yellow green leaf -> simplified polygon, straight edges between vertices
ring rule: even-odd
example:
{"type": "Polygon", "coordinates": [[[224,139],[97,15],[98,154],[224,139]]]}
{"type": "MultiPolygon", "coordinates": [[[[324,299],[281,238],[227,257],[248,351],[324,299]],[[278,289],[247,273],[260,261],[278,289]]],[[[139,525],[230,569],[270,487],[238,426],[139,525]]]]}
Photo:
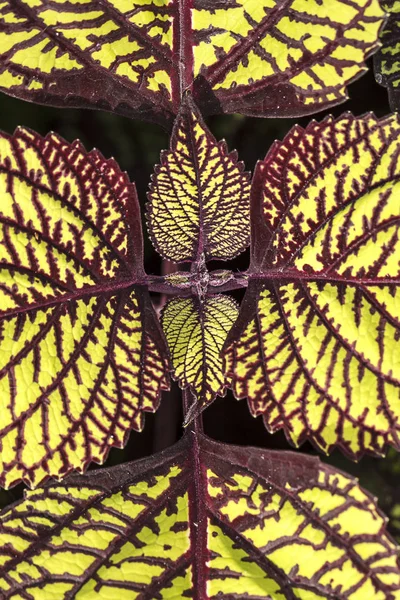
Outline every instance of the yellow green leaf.
{"type": "Polygon", "coordinates": [[[214,3],[207,0],[109,0],[80,0],[75,2],[39,0],[5,0],[0,7],[0,89],[23,99],[60,106],[90,107],[111,110],[127,115],[167,123],[177,112],[184,92],[190,88],[203,113],[234,112],[262,116],[292,116],[312,113],[342,101],[346,98],[346,86],[365,70],[365,58],[378,48],[378,35],[384,14],[377,0],[220,0],[214,3]]]}
{"type": "Polygon", "coordinates": [[[144,412],[157,409],[161,390],[167,386],[167,366],[162,335],[147,292],[140,284],[143,280],[142,247],[139,209],[135,189],[113,160],[105,160],[97,150],[87,153],[78,142],[69,144],[53,133],[44,138],[27,129],[18,129],[14,135],[0,134],[0,414],[0,482],[2,486],[12,485],[21,480],[34,486],[49,476],[60,478],[73,469],[83,470],[91,461],[103,462],[110,447],[124,445],[131,428],[139,430],[143,427],[144,412]]]}
{"type": "Polygon", "coordinates": [[[236,302],[228,296],[214,295],[201,300],[195,297],[185,298],[176,298],[169,300],[163,310],[161,317],[161,322],[170,352],[174,376],[179,382],[182,388],[190,388],[195,397],[195,401],[191,411],[191,417],[194,411],[201,410],[210,404],[217,395],[224,396],[226,384],[221,352],[227,336],[238,315],[238,310],[236,302]]]}
{"type": "Polygon", "coordinates": [[[237,153],[228,153],[224,142],[218,143],[207,128],[197,108],[189,95],[186,95],[175,123],[170,142],[170,151],[162,154],[162,164],[156,167],[149,193],[148,218],[150,236],[157,251],[166,258],[176,262],[200,260],[203,253],[206,260],[214,259],[229,260],[248,247],[250,234],[249,219],[249,201],[250,189],[249,174],[243,171],[243,163],[237,161],[237,153]]]}
{"type": "Polygon", "coordinates": [[[330,117],[319,123],[312,122],[306,129],[295,127],[281,144],[277,142],[257,169],[252,187],[252,255],[248,289],[239,320],[226,345],[226,368],[237,398],[247,397],[253,415],[262,415],[267,428],[272,431],[282,428],[296,447],[307,438],[326,453],[337,445],[350,456],[357,457],[366,451],[381,453],[388,442],[400,450],[400,205],[399,201],[400,185],[400,125],[398,117],[393,115],[379,121],[372,114],[357,118],[346,114],[335,121],[330,117]]]}
{"type": "Polygon", "coordinates": [[[346,99],[346,85],[364,71],[363,59],[378,47],[376,40],[382,21],[382,10],[378,2],[367,0],[346,1],[340,0],[239,0],[235,3],[223,2],[219,5],[199,0],[192,15],[194,39],[200,40],[194,46],[194,75],[200,74],[208,84],[201,87],[202,95],[198,94],[203,102],[211,87],[224,111],[260,116],[290,116],[310,114],[346,99]]]}
{"type": "Polygon", "coordinates": [[[150,118],[163,123],[170,118],[172,93],[173,75],[176,70],[172,55],[173,26],[170,0],[156,0],[148,2],[137,0],[128,3],[121,0],[104,3],[99,0],[57,1],[50,4],[47,0],[4,1],[0,7],[1,30],[0,35],[0,89],[22,98],[42,103],[61,106],[87,107],[114,110],[122,114],[144,118],[150,118]]]}
{"type": "Polygon", "coordinates": [[[183,598],[231,600],[235,598],[266,600],[320,600],[328,598],[344,600],[398,600],[400,596],[400,573],[396,545],[385,532],[385,520],[372,499],[352,478],[319,463],[316,458],[279,452],[223,445],[200,436],[196,439],[190,431],[177,445],[150,459],[68,478],[65,486],[53,483],[27,493],[25,498],[0,515],[0,592],[5,600],[21,598],[69,600],[154,598],[179,600],[183,598]]]}

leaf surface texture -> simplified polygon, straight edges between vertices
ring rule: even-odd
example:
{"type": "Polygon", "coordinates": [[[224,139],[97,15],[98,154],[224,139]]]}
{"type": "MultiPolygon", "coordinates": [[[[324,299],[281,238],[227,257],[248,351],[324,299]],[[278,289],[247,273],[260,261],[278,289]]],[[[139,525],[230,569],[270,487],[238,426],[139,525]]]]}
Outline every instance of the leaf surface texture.
{"type": "Polygon", "coordinates": [[[170,151],[163,153],[161,165],[156,166],[149,192],[148,215],[149,232],[155,248],[163,257],[176,262],[207,260],[215,259],[226,260],[233,258],[248,247],[250,234],[249,211],[250,182],[248,173],[243,172],[243,163],[237,161],[236,152],[229,153],[224,142],[217,143],[203,121],[200,112],[188,94],[183,102],[171,136],[170,151]]]}
{"type": "Polygon", "coordinates": [[[248,397],[251,413],[262,416],[269,431],[283,429],[296,446],[307,438],[327,453],[337,444],[350,456],[357,457],[366,451],[382,453],[387,442],[399,449],[400,353],[400,234],[399,170],[400,124],[396,115],[378,121],[372,114],[357,118],[346,114],[336,121],[329,118],[320,123],[313,122],[305,130],[296,126],[282,143],[277,142],[257,169],[252,187],[252,258],[249,287],[242,306],[241,315],[229,338],[225,351],[227,370],[237,398],[248,397]]]}
{"type": "Polygon", "coordinates": [[[92,460],[104,461],[110,446],[123,446],[131,428],[142,429],[144,412],[157,409],[161,389],[166,387],[167,367],[163,340],[146,290],[138,284],[143,276],[140,217],[135,188],[112,160],[105,160],[97,150],[87,153],[78,142],[69,144],[53,133],[44,138],[28,130],[20,129],[12,136],[0,134],[0,401],[1,408],[0,441],[1,445],[0,482],[5,487],[21,480],[34,485],[49,476],[60,477],[73,469],[83,470],[92,460]]]}
{"type": "Polygon", "coordinates": [[[28,493],[25,499],[3,513],[0,520],[1,552],[0,588],[4,599],[55,597],[59,600],[86,599],[101,595],[102,599],[164,598],[285,600],[319,598],[395,600],[400,597],[400,579],[395,546],[385,533],[385,521],[372,500],[350,477],[321,464],[314,458],[285,453],[221,445],[201,436],[197,440],[190,432],[179,444],[163,453],[142,461],[69,478],[66,485],[51,484],[28,493]]]}
{"type": "Polygon", "coordinates": [[[200,301],[197,297],[185,298],[176,298],[169,300],[162,312],[161,321],[170,352],[174,375],[184,389],[189,387],[193,394],[195,399],[192,409],[203,409],[215,399],[216,395],[224,395],[226,386],[225,375],[221,353],[228,334],[238,315],[238,308],[236,302],[228,296],[214,295],[200,301]]]}
{"type": "Polygon", "coordinates": [[[6,0],[0,7],[1,30],[0,37],[0,89],[20,98],[63,106],[87,107],[114,110],[125,115],[167,123],[176,115],[184,90],[191,89],[203,113],[239,112],[261,116],[293,116],[312,113],[343,101],[346,97],[345,86],[364,71],[364,58],[375,50],[383,13],[377,0],[220,0],[216,3],[208,0],[154,0],[126,2],[122,0],[83,0],[73,3],[58,1],[50,4],[46,1],[6,0]]]}

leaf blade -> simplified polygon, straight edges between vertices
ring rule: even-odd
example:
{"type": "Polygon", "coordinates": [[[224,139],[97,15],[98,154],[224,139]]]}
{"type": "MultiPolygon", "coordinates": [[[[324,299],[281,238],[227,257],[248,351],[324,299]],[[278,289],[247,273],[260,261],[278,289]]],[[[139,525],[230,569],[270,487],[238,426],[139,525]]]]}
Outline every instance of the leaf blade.
{"type": "Polygon", "coordinates": [[[379,6],[360,1],[350,7],[340,2],[330,3],[306,3],[290,2],[272,2],[259,3],[243,2],[238,3],[231,10],[229,26],[225,26],[227,15],[223,7],[215,12],[210,32],[205,36],[206,26],[201,10],[193,16],[194,28],[201,41],[198,47],[204,46],[210,37],[214,52],[219,59],[209,65],[210,49],[202,66],[201,55],[197,58],[198,70],[208,85],[204,85],[204,96],[212,86],[225,112],[239,112],[253,116],[298,116],[312,113],[342,101],[346,98],[345,85],[363,72],[360,59],[364,50],[368,54],[374,51],[373,28],[378,32],[381,10],[379,6]],[[229,44],[229,52],[220,51],[220,43],[224,51],[229,44]],[[236,23],[241,23],[235,30],[236,23]]]}
{"type": "Polygon", "coordinates": [[[248,397],[251,414],[262,415],[267,428],[273,432],[283,427],[287,436],[296,446],[308,439],[318,448],[328,453],[337,445],[350,457],[359,457],[365,452],[382,453],[387,443],[399,448],[399,424],[396,407],[400,391],[396,360],[399,330],[398,294],[400,281],[399,240],[400,218],[397,199],[398,169],[396,160],[400,129],[396,115],[379,121],[372,115],[356,118],[347,113],[335,121],[331,118],[310,125],[304,130],[296,126],[282,143],[276,143],[257,169],[252,190],[252,251],[250,284],[241,315],[226,344],[226,367],[237,398],[248,397]]]}
{"type": "Polygon", "coordinates": [[[169,152],[163,153],[161,165],[156,166],[148,196],[147,215],[149,234],[155,248],[163,257],[175,262],[200,261],[203,254],[206,260],[228,260],[245,250],[249,243],[249,197],[250,191],[249,174],[243,171],[243,163],[237,161],[236,153],[228,153],[224,142],[218,143],[206,126],[198,109],[188,94],[183,101],[172,132],[169,152]]]}
{"type": "Polygon", "coordinates": [[[58,3],[50,8],[43,1],[32,6],[23,0],[6,3],[1,11],[4,31],[0,37],[3,60],[0,76],[1,90],[28,100],[64,106],[86,107],[114,110],[125,115],[170,124],[185,90],[191,89],[203,113],[236,112],[259,116],[299,116],[327,108],[346,99],[345,86],[363,73],[365,58],[378,48],[377,39],[383,16],[378,0],[358,0],[350,5],[343,0],[303,3],[296,0],[254,2],[250,0],[226,1],[211,5],[207,0],[200,0],[192,6],[188,1],[167,0],[127,6],[119,0],[111,2],[80,2],[73,10],[69,4],[58,3]]]}
{"type": "Polygon", "coordinates": [[[0,432],[2,446],[0,482],[7,487],[23,480],[33,486],[49,476],[60,477],[72,469],[85,469],[91,461],[103,462],[111,445],[123,445],[131,427],[140,430],[143,425],[143,412],[157,408],[161,391],[167,386],[164,342],[146,290],[143,286],[142,243],[139,212],[135,188],[112,160],[105,160],[96,150],[88,154],[79,143],[69,144],[54,134],[43,138],[31,131],[19,129],[14,136],[0,135],[0,186],[3,200],[0,210],[0,299],[0,380],[3,417],[0,432]]]}
{"type": "Polygon", "coordinates": [[[49,8],[46,2],[32,6],[22,0],[5,4],[2,10],[5,32],[2,36],[5,50],[1,75],[2,88],[5,92],[10,85],[13,94],[19,95],[28,100],[62,106],[99,108],[157,121],[164,124],[171,119],[172,69],[165,70],[171,63],[171,20],[159,13],[160,8],[155,5],[151,14],[139,3],[136,7],[136,17],[128,18],[131,11],[118,2],[105,5],[99,2],[91,3],[84,2],[74,6],[74,10],[67,4],[49,8]],[[156,31],[161,19],[162,40],[159,44],[156,31]],[[155,30],[152,35],[147,34],[149,29],[155,30]],[[144,85],[141,90],[140,79],[144,85]]]}
{"type": "Polygon", "coordinates": [[[189,388],[194,396],[194,401],[186,418],[186,424],[199,412],[211,404],[217,395],[221,396],[225,394],[226,382],[221,356],[221,351],[227,336],[238,315],[238,310],[236,302],[228,296],[214,295],[202,301],[195,297],[187,298],[175,298],[167,302],[161,315],[161,324],[169,347],[174,376],[183,389],[189,388]]]}
{"type": "Polygon", "coordinates": [[[6,599],[14,593],[56,590],[65,599],[75,594],[101,592],[105,598],[134,593],[165,597],[200,597],[201,591],[195,584],[202,578],[208,598],[230,598],[233,593],[274,600],[302,598],[306,592],[319,599],[337,595],[350,600],[362,594],[380,599],[390,596],[397,597],[400,584],[395,545],[385,532],[385,521],[372,500],[350,477],[321,464],[316,459],[296,454],[266,451],[261,458],[259,449],[223,445],[201,436],[196,442],[190,433],[174,447],[149,459],[79,476],[70,477],[67,486],[52,484],[29,493],[25,499],[1,513],[0,534],[3,541],[0,585],[6,599]],[[192,533],[201,530],[206,536],[206,553],[202,554],[192,533]],[[193,526],[195,502],[205,505],[204,519],[193,526]],[[196,488],[193,479],[195,461],[202,466],[196,488]],[[8,550],[11,543],[15,550],[12,556],[8,550]],[[17,573],[26,573],[23,579],[17,573]]]}

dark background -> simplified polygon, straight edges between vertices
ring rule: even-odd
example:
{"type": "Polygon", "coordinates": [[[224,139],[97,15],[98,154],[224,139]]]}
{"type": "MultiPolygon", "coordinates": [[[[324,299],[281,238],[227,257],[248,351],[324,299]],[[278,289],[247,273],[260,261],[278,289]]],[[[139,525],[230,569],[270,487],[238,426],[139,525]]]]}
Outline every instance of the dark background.
{"type": "MultiPolygon", "coordinates": [[[[168,147],[168,134],[159,127],[104,112],[53,108],[31,104],[0,94],[0,129],[11,134],[18,125],[28,126],[43,135],[53,130],[70,142],[79,137],[88,151],[96,146],[107,158],[113,156],[136,184],[143,214],[148,184],[161,150],[168,147]]],[[[206,122],[217,139],[225,138],[231,150],[236,149],[247,170],[252,171],[257,160],[264,157],[273,141],[282,138],[296,122],[305,126],[311,118],[293,119],[267,119],[247,118],[236,114],[209,117],[206,122]]],[[[271,435],[264,428],[261,418],[255,419],[249,413],[246,401],[236,401],[229,392],[225,398],[219,398],[203,414],[205,432],[216,440],[242,445],[252,445],[276,449],[293,449],[281,432],[271,435]]],[[[149,455],[170,445],[182,434],[181,420],[180,392],[175,383],[170,393],[164,394],[159,412],[147,415],[143,433],[132,432],[127,446],[122,450],[112,449],[105,465],[110,466],[149,455]]],[[[378,497],[380,505],[388,514],[398,498],[400,504],[400,493],[397,489],[400,478],[400,457],[391,449],[383,459],[365,457],[358,463],[351,462],[336,450],[330,457],[320,456],[323,460],[358,477],[362,485],[378,497]]],[[[357,116],[373,110],[380,117],[390,112],[386,91],[374,81],[371,60],[368,72],[349,87],[350,100],[334,109],[317,114],[315,118],[319,120],[329,113],[337,116],[348,110],[357,116]]],[[[147,273],[160,274],[161,261],[149,242],[145,238],[145,264],[147,273]]],[[[0,506],[5,506],[21,497],[24,486],[20,485],[8,491],[0,491],[0,506]]],[[[226,266],[234,270],[247,268],[249,257],[247,252],[226,266]]],[[[300,451],[315,454],[313,447],[305,443],[300,451]]],[[[396,520],[392,519],[391,526],[396,534],[396,520]]],[[[243,293],[237,292],[235,297],[240,300],[243,293]]],[[[159,304],[160,298],[154,295],[154,302],[159,304]]],[[[90,468],[99,468],[96,464],[90,468]]]]}

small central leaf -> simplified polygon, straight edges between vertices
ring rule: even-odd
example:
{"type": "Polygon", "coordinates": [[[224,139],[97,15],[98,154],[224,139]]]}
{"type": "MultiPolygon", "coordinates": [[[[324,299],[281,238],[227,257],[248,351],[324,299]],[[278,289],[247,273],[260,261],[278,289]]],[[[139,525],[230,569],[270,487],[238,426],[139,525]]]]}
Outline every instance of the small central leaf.
{"type": "Polygon", "coordinates": [[[191,410],[191,416],[206,407],[215,399],[216,395],[224,395],[226,385],[221,352],[227,336],[238,315],[238,308],[235,301],[227,296],[215,295],[207,298],[202,302],[196,298],[176,298],[169,301],[162,312],[161,322],[170,351],[171,359],[175,377],[183,388],[189,387],[195,398],[195,403],[191,410]]]}
{"type": "Polygon", "coordinates": [[[215,259],[228,260],[247,248],[249,242],[249,199],[250,191],[249,174],[243,171],[243,164],[237,161],[236,153],[228,154],[224,141],[218,144],[205,125],[199,112],[189,95],[187,94],[176,120],[171,138],[170,151],[163,153],[161,165],[156,167],[149,194],[148,219],[150,236],[157,251],[166,258],[175,262],[198,261],[204,253],[206,260],[215,259]]]}

